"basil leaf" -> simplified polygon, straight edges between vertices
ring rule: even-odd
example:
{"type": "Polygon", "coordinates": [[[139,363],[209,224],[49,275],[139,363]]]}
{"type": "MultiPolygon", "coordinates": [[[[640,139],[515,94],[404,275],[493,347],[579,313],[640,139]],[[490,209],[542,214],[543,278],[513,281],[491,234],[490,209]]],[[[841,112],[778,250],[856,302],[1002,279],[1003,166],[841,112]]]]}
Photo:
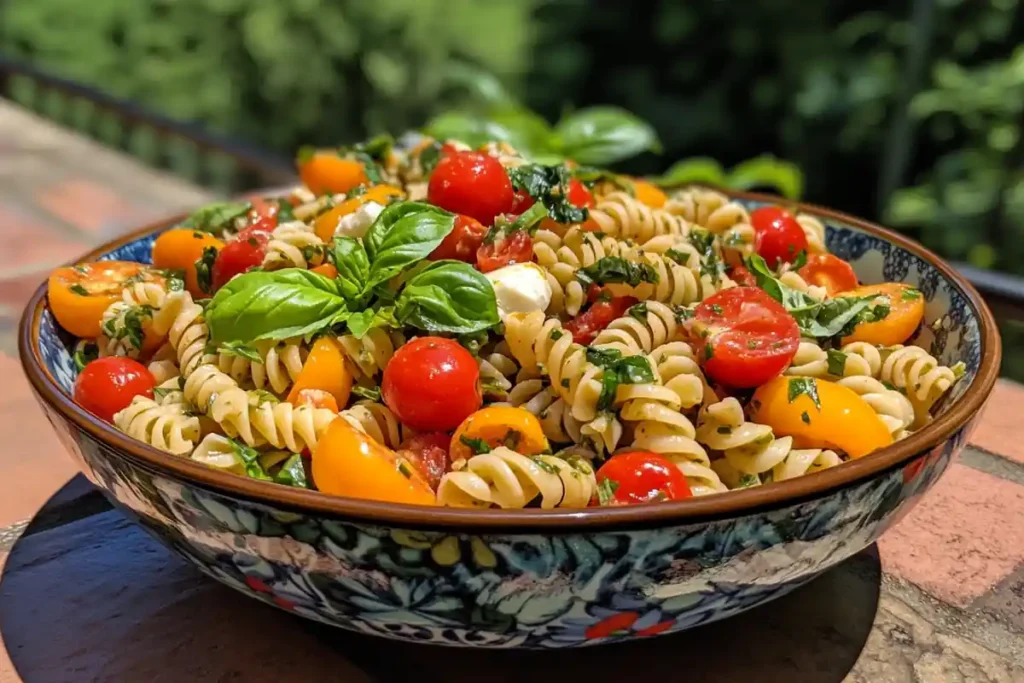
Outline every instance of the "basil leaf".
{"type": "Polygon", "coordinates": [[[297,454],[292,454],[281,466],[273,478],[276,483],[299,488],[310,488],[301,455],[297,454]]]}
{"type": "Polygon", "coordinates": [[[821,410],[821,405],[817,390],[817,386],[816,382],[813,378],[801,377],[789,378],[788,391],[788,402],[792,402],[802,395],[806,395],[812,401],[819,411],[821,410]]]}
{"type": "Polygon", "coordinates": [[[585,352],[587,362],[606,369],[612,367],[614,363],[622,357],[620,350],[610,348],[606,349],[602,348],[596,348],[588,347],[585,352]]]}
{"type": "Polygon", "coordinates": [[[257,349],[246,343],[238,341],[229,341],[221,344],[215,349],[216,353],[224,355],[241,357],[255,363],[263,364],[264,362],[257,349]]]}
{"type": "Polygon", "coordinates": [[[477,455],[491,452],[492,449],[486,441],[480,438],[473,438],[462,435],[460,437],[460,442],[471,449],[474,455],[477,455]]]}
{"type": "Polygon", "coordinates": [[[647,303],[642,301],[632,306],[627,310],[627,314],[637,320],[643,323],[647,323],[648,310],[647,303]]]}
{"type": "Polygon", "coordinates": [[[373,402],[381,402],[381,392],[379,387],[367,387],[359,385],[354,385],[352,388],[352,393],[361,398],[373,402]]]}
{"type": "Polygon", "coordinates": [[[645,151],[661,152],[661,146],[653,127],[627,111],[614,107],[593,107],[578,111],[562,119],[555,128],[556,139],[565,155],[582,164],[601,165],[623,160],[645,151]]]}
{"type": "Polygon", "coordinates": [[[845,367],[848,355],[841,351],[830,349],[827,352],[827,366],[829,374],[838,377],[844,377],[845,367]]]}
{"type": "Polygon", "coordinates": [[[598,482],[597,492],[600,506],[607,506],[613,502],[615,493],[619,487],[619,483],[609,478],[605,478],[598,482]]]}
{"type": "Polygon", "coordinates": [[[358,339],[362,338],[370,329],[377,327],[399,327],[394,315],[394,307],[386,306],[378,309],[367,309],[349,315],[346,321],[349,332],[358,339]]]}
{"type": "Polygon", "coordinates": [[[345,320],[349,314],[345,299],[339,294],[334,281],[307,270],[291,268],[271,272],[259,271],[245,273],[234,278],[218,291],[206,308],[205,315],[212,341],[218,343],[233,341],[251,342],[262,339],[282,339],[313,334],[345,320]]]}
{"type": "Polygon", "coordinates": [[[266,472],[259,460],[260,453],[247,445],[241,444],[232,439],[228,439],[235,454],[242,463],[245,474],[251,478],[263,480],[271,480],[271,478],[266,472]]]}
{"type": "Polygon", "coordinates": [[[803,192],[804,177],[799,167],[792,162],[775,158],[770,155],[762,155],[740,163],[733,167],[723,185],[734,189],[745,190],[757,188],[774,188],[787,199],[799,199],[803,192]]]}
{"type": "Polygon", "coordinates": [[[921,291],[915,288],[911,287],[910,288],[904,289],[901,295],[901,301],[911,301],[920,298],[922,295],[921,291]]]}
{"type": "Polygon", "coordinates": [[[601,380],[602,387],[597,404],[598,409],[603,410],[610,409],[614,402],[617,389],[620,384],[637,384],[650,383],[655,381],[653,372],[646,356],[640,355],[623,358],[618,350],[612,349],[600,349],[588,347],[586,351],[586,361],[604,369],[601,380]]]}
{"type": "Polygon", "coordinates": [[[580,223],[588,219],[589,213],[585,207],[577,207],[571,203],[568,196],[571,177],[568,167],[564,165],[545,166],[538,164],[525,164],[509,170],[508,174],[514,188],[522,191],[546,207],[551,217],[557,222],[563,224],[580,223]]]}
{"type": "Polygon", "coordinates": [[[520,108],[509,108],[489,113],[488,117],[464,112],[446,112],[432,119],[424,129],[424,133],[439,140],[458,140],[472,147],[478,147],[492,141],[505,141],[521,153],[548,151],[551,135],[551,129],[547,122],[533,112],[520,108]]]}
{"type": "Polygon", "coordinates": [[[96,360],[99,356],[99,351],[98,346],[95,342],[83,340],[77,345],[73,356],[73,360],[78,371],[81,372],[91,361],[96,360]]]}
{"type": "Polygon", "coordinates": [[[659,176],[646,178],[649,182],[662,187],[670,187],[698,183],[722,187],[726,186],[726,172],[718,161],[712,158],[704,157],[693,157],[675,162],[666,172],[659,176]]]}
{"type": "Polygon", "coordinates": [[[397,202],[385,208],[368,230],[364,238],[363,244],[371,264],[365,288],[370,288],[395,276],[408,266],[427,257],[454,228],[455,215],[424,203],[414,202],[397,202]]]}
{"type": "Polygon", "coordinates": [[[252,206],[250,202],[217,202],[200,208],[192,213],[181,223],[181,227],[194,229],[198,231],[211,233],[218,232],[229,226],[232,221],[248,212],[252,206]]]}
{"type": "Polygon", "coordinates": [[[592,284],[604,285],[611,283],[625,283],[635,287],[643,283],[650,283],[655,284],[659,282],[658,272],[648,264],[639,264],[614,256],[607,256],[599,259],[589,266],[576,270],[576,278],[586,287],[592,284]]]}
{"type": "Polygon", "coordinates": [[[467,334],[488,328],[499,323],[495,294],[490,281],[481,273],[468,264],[456,261],[438,261],[408,281],[396,301],[395,316],[400,323],[432,332],[446,332],[458,334],[467,334]]]}
{"type": "Polygon", "coordinates": [[[359,304],[361,297],[364,293],[369,276],[370,265],[368,257],[362,242],[354,238],[341,236],[335,236],[329,258],[334,264],[338,272],[335,282],[339,293],[353,305],[359,304]]]}
{"type": "Polygon", "coordinates": [[[199,288],[203,293],[209,294],[212,290],[212,271],[218,255],[218,249],[213,246],[208,246],[203,249],[201,257],[195,261],[196,280],[199,288]]]}

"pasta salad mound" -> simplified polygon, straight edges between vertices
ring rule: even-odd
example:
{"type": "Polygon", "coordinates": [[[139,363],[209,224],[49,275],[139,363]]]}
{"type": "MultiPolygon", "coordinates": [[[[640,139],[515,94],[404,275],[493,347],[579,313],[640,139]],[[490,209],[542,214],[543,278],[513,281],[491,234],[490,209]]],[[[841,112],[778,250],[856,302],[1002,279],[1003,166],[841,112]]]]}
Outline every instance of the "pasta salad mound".
{"type": "Polygon", "coordinates": [[[302,150],[297,163],[302,185],[286,195],[206,205],[154,240],[151,264],[101,260],[58,269],[49,276],[48,302],[60,326],[77,337],[75,402],[133,438],[176,456],[242,476],[338,495],[401,503],[476,508],[570,507],[643,504],[759,486],[840,465],[904,438],[930,421],[933,407],[963,373],[962,365],[947,367],[910,341],[923,320],[923,294],[906,283],[862,284],[849,264],[826,251],[821,221],[779,205],[749,209],[712,189],[691,186],[668,194],[649,182],[575,164],[537,164],[502,142],[473,149],[456,141],[425,140],[400,151],[385,136],[345,149],[302,150]]]}

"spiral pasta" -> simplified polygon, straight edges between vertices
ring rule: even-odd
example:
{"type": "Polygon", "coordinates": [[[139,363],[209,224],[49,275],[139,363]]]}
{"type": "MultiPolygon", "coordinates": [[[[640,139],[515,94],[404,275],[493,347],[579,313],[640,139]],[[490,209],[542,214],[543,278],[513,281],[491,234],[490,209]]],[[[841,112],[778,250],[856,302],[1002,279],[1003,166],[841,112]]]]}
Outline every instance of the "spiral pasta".
{"type": "Polygon", "coordinates": [[[521,508],[538,498],[540,507],[549,509],[557,507],[576,508],[586,507],[596,494],[597,486],[594,471],[586,461],[580,458],[566,460],[550,455],[525,456],[504,447],[498,447],[492,451],[469,458],[463,470],[447,473],[442,478],[437,491],[438,504],[455,507],[486,508],[494,506],[502,508],[521,508]]]}
{"type": "Polygon", "coordinates": [[[275,341],[265,340],[257,341],[253,345],[263,362],[255,362],[243,356],[222,352],[217,355],[217,365],[220,370],[228,374],[240,384],[250,379],[257,390],[268,387],[278,394],[283,394],[297,378],[308,354],[308,350],[299,337],[287,340],[275,341]]]}
{"type": "Polygon", "coordinates": [[[359,401],[350,408],[339,413],[340,417],[344,419],[355,428],[365,433],[379,443],[393,449],[397,449],[407,436],[411,435],[411,430],[402,426],[391,410],[384,404],[371,401],[359,401]]]}
{"type": "Polygon", "coordinates": [[[825,378],[860,376],[877,377],[881,367],[881,357],[877,348],[865,342],[855,342],[845,345],[839,350],[826,351],[813,341],[801,340],[790,366],[784,371],[785,375],[825,378]]]}
{"type": "Polygon", "coordinates": [[[633,296],[642,300],[652,300],[676,306],[687,305],[701,301],[721,290],[736,285],[731,280],[723,276],[715,278],[710,274],[701,271],[699,256],[695,265],[688,265],[693,263],[693,256],[688,256],[686,265],[677,262],[667,254],[661,254],[645,250],[631,260],[649,265],[657,275],[657,283],[641,283],[635,287],[619,284],[608,286],[616,296],[633,296]]]}
{"type": "Polygon", "coordinates": [[[623,190],[605,195],[589,213],[591,221],[597,230],[620,240],[631,240],[639,246],[656,237],[669,235],[678,238],[684,238],[689,234],[690,225],[684,218],[664,210],[650,208],[623,190]]]}
{"type": "Polygon", "coordinates": [[[805,213],[800,213],[795,216],[797,222],[803,230],[808,244],[808,251],[811,253],[825,253],[827,250],[825,244],[825,225],[817,218],[805,213]]]}
{"type": "Polygon", "coordinates": [[[586,294],[582,286],[575,278],[578,268],[591,266],[599,260],[609,256],[615,256],[630,259],[636,258],[638,251],[631,243],[608,237],[600,237],[594,233],[584,231],[574,226],[562,237],[551,231],[539,230],[533,239],[533,250],[538,263],[548,274],[548,281],[553,293],[548,312],[555,314],[564,312],[574,316],[586,300],[586,294]]]}
{"type": "Polygon", "coordinates": [[[206,351],[209,340],[209,330],[204,320],[202,307],[195,303],[187,291],[171,293],[164,305],[174,308],[175,316],[168,333],[170,343],[177,355],[178,363],[182,376],[189,377],[195,369],[201,365],[216,362],[216,356],[206,351]]]}
{"type": "Polygon", "coordinates": [[[319,265],[324,262],[325,244],[316,234],[312,225],[308,225],[300,221],[290,221],[275,228],[270,236],[262,266],[264,270],[273,270],[290,267],[305,269],[319,265]]]}
{"type": "Polygon", "coordinates": [[[731,200],[721,192],[701,187],[691,187],[674,193],[664,207],[665,211],[707,229],[721,240],[723,251],[741,256],[752,254],[755,234],[747,210],[739,203],[731,200]]]}
{"type": "Polygon", "coordinates": [[[153,400],[143,396],[136,396],[128,406],[114,415],[114,424],[119,430],[136,439],[174,455],[186,455],[191,452],[195,444],[200,439],[200,428],[198,418],[187,413],[183,403],[170,403],[162,405],[153,400]]]}
{"type": "Polygon", "coordinates": [[[339,337],[338,341],[344,353],[361,375],[372,379],[381,372],[396,350],[405,341],[398,332],[390,333],[385,329],[377,327],[370,330],[359,339],[350,334],[339,337]]]}
{"type": "Polygon", "coordinates": [[[942,365],[930,354],[920,347],[897,345],[880,350],[884,360],[878,376],[881,380],[905,392],[915,407],[915,428],[922,426],[930,420],[929,411],[934,404],[952,385],[956,379],[956,375],[951,368],[942,365]]]}
{"type": "Polygon", "coordinates": [[[871,377],[862,375],[846,377],[836,382],[854,391],[873,409],[889,430],[895,440],[902,439],[909,435],[911,426],[915,423],[915,413],[914,406],[908,398],[898,391],[886,388],[880,381],[871,377]]]}
{"type": "Polygon", "coordinates": [[[596,336],[591,346],[601,348],[614,349],[625,355],[633,355],[643,353],[649,353],[655,348],[675,339],[677,334],[678,324],[675,311],[668,306],[657,301],[647,301],[642,308],[614,320],[596,336]]]}
{"type": "Polygon", "coordinates": [[[786,264],[782,269],[781,273],[778,278],[781,283],[795,290],[800,291],[816,301],[824,301],[828,295],[827,290],[823,287],[809,284],[797,271],[790,269],[786,264]]]}

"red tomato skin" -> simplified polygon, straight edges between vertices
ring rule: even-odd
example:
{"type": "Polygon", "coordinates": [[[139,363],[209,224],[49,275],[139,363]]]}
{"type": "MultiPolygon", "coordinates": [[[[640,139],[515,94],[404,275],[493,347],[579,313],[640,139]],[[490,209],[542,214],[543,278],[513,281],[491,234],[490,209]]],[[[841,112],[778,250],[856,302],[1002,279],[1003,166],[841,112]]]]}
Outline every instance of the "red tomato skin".
{"type": "Polygon", "coordinates": [[[604,480],[609,479],[618,484],[613,494],[611,504],[616,505],[632,505],[664,500],[677,500],[691,497],[692,493],[687,481],[681,471],[662,455],[646,451],[632,451],[613,455],[596,473],[598,485],[604,480]]]}
{"type": "Polygon", "coordinates": [[[127,407],[135,396],[140,395],[153,399],[155,382],[153,376],[144,365],[132,359],[121,357],[106,357],[89,362],[76,379],[73,396],[76,403],[88,411],[107,422],[112,424],[114,414],[127,407]]]}
{"type": "Polygon", "coordinates": [[[486,273],[511,264],[529,262],[533,260],[533,244],[528,232],[518,231],[500,238],[491,243],[483,244],[477,251],[477,268],[482,272],[486,273]]]}
{"type": "Polygon", "coordinates": [[[737,264],[730,269],[728,276],[740,286],[756,287],[757,283],[756,279],[752,273],[743,265],[737,264]]]}
{"type": "Polygon", "coordinates": [[[264,229],[262,223],[245,228],[239,232],[235,240],[228,242],[218,254],[212,270],[212,283],[215,291],[225,284],[236,275],[245,272],[253,267],[261,265],[266,254],[266,247],[269,240],[270,231],[264,229]]]}
{"type": "Polygon", "coordinates": [[[476,262],[476,255],[482,243],[487,230],[480,222],[473,218],[461,214],[456,216],[453,230],[444,239],[441,243],[427,258],[431,260],[453,259],[472,264],[476,262]]]}
{"type": "Polygon", "coordinates": [[[776,301],[761,289],[754,287],[735,287],[718,292],[698,305],[693,319],[686,323],[687,329],[695,344],[698,358],[710,380],[732,387],[745,388],[756,387],[781,374],[790,363],[799,345],[800,333],[795,319],[776,301]]]}
{"type": "Polygon", "coordinates": [[[575,342],[584,345],[590,344],[601,330],[605,329],[612,321],[623,316],[630,307],[639,302],[637,298],[625,296],[623,297],[616,297],[609,301],[598,301],[590,306],[587,310],[565,324],[564,329],[571,333],[575,342]]]}
{"type": "Polygon", "coordinates": [[[756,209],[751,213],[751,224],[755,231],[755,250],[773,269],[781,262],[793,263],[799,253],[807,250],[807,240],[803,229],[792,214],[780,207],[769,206],[756,209]]]}
{"type": "Polygon", "coordinates": [[[449,448],[451,437],[443,432],[428,432],[413,436],[402,443],[398,450],[399,454],[406,458],[418,471],[427,483],[436,491],[442,477],[450,468],[449,448]]]}
{"type": "Polygon", "coordinates": [[[856,274],[849,263],[831,254],[814,254],[808,257],[808,261],[797,273],[809,283],[826,288],[830,296],[854,289],[859,286],[856,274]]]}
{"type": "Polygon", "coordinates": [[[452,340],[436,337],[422,337],[400,347],[384,369],[382,385],[382,399],[403,424],[421,431],[452,431],[467,417],[481,406],[482,402],[478,367],[474,358],[468,351],[452,340]]]}
{"type": "Polygon", "coordinates": [[[576,179],[572,179],[569,183],[567,197],[570,203],[574,206],[580,208],[592,208],[596,205],[596,201],[592,193],[586,187],[583,183],[576,179]]]}
{"type": "Polygon", "coordinates": [[[428,185],[428,201],[446,210],[467,215],[488,226],[492,225],[496,216],[510,211],[513,204],[513,187],[506,171],[497,159],[478,152],[458,152],[441,158],[430,177],[428,185]]]}
{"type": "Polygon", "coordinates": [[[519,215],[531,207],[532,207],[535,202],[533,198],[523,190],[515,190],[513,196],[513,203],[508,213],[515,215],[519,215]]]}

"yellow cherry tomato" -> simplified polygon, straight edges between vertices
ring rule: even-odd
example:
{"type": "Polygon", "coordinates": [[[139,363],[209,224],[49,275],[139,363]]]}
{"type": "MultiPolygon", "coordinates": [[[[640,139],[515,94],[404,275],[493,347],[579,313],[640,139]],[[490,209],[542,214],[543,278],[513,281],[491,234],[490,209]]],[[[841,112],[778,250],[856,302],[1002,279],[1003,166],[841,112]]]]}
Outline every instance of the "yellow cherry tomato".
{"type": "Polygon", "coordinates": [[[322,390],[332,395],[338,406],[345,406],[348,402],[353,380],[353,375],[345,360],[345,356],[338,341],[331,337],[321,337],[315,341],[313,347],[288,395],[287,402],[296,403],[301,393],[306,390],[322,390]]]}
{"type": "Polygon", "coordinates": [[[163,232],[154,243],[152,256],[154,265],[159,268],[184,271],[186,289],[195,297],[205,297],[209,295],[201,290],[198,283],[195,263],[201,259],[206,248],[212,247],[218,251],[224,247],[224,242],[210,234],[185,228],[178,228],[163,232]]]}
{"type": "Polygon", "coordinates": [[[392,198],[404,196],[402,190],[391,185],[381,184],[368,188],[366,192],[360,195],[347,199],[318,217],[314,223],[314,231],[320,239],[326,242],[331,240],[341,218],[356,211],[364,204],[372,201],[386,206],[392,198]]]}
{"type": "MultiPolygon", "coordinates": [[[[94,338],[100,336],[103,313],[110,305],[120,299],[127,282],[141,277],[143,282],[152,282],[166,286],[166,278],[142,264],[123,261],[99,261],[55,269],[49,277],[47,294],[51,310],[61,327],[77,337],[94,338]]],[[[147,334],[147,348],[152,346],[147,334]]]]}
{"type": "Polygon", "coordinates": [[[888,296],[890,311],[886,317],[880,321],[859,324],[849,336],[843,338],[842,344],[858,341],[887,346],[903,343],[910,338],[923,319],[925,302],[921,291],[909,285],[902,283],[882,283],[884,284],[862,286],[841,294],[841,296],[863,297],[868,296],[888,296]]]}
{"type": "Polygon", "coordinates": [[[298,162],[298,167],[300,178],[305,186],[315,194],[336,193],[346,193],[358,186],[369,182],[363,163],[357,160],[342,158],[332,151],[315,152],[298,162]]]}
{"type": "Polygon", "coordinates": [[[892,437],[888,429],[873,409],[856,393],[848,388],[829,381],[803,377],[780,376],[759,387],[752,397],[752,421],[772,427],[776,437],[792,436],[796,446],[802,448],[825,448],[842,450],[852,458],[858,458],[892,443],[892,437]],[[820,407],[814,402],[813,395],[817,396],[820,407]]]}
{"type": "Polygon", "coordinates": [[[659,188],[653,184],[643,179],[632,178],[636,199],[651,208],[657,209],[663,207],[667,201],[667,195],[659,188]]]}
{"type": "Polygon", "coordinates": [[[434,492],[411,463],[351,425],[341,417],[331,422],[312,453],[312,474],[317,489],[327,494],[397,503],[437,505],[434,492]]]}
{"type": "Polygon", "coordinates": [[[473,448],[462,440],[481,440],[492,448],[501,445],[507,445],[515,451],[525,455],[538,454],[548,449],[549,445],[539,421],[536,416],[524,409],[508,406],[489,406],[473,413],[462,422],[453,435],[450,448],[451,460],[467,459],[476,453],[473,448]]]}

